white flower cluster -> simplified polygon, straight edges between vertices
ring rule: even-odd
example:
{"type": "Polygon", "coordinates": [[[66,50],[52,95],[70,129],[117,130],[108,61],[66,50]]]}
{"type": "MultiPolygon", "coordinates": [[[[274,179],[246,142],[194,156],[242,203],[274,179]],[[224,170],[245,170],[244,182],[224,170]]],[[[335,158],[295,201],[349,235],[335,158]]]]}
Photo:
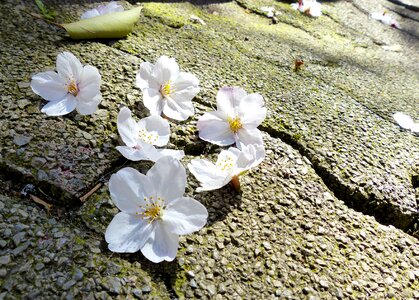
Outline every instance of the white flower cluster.
{"type": "Polygon", "coordinates": [[[291,5],[293,9],[312,17],[318,17],[322,15],[321,8],[321,4],[319,3],[315,0],[299,0],[298,3],[292,3],[291,5]]]}
{"type": "MultiPolygon", "coordinates": [[[[199,91],[199,80],[192,74],[180,71],[175,59],[161,56],[154,65],[148,62],[141,63],[136,79],[136,86],[142,90],[144,106],[150,111],[151,116],[136,121],[127,107],[123,107],[117,115],[117,129],[125,146],[117,146],[116,149],[126,158],[133,161],[148,160],[155,162],[154,166],[145,175],[132,168],[126,167],[111,176],[109,186],[111,198],[120,211],[108,226],[105,236],[109,249],[114,252],[136,252],[140,250],[146,258],[156,263],[164,260],[171,261],[175,258],[179,244],[179,235],[188,234],[201,229],[206,223],[208,216],[207,208],[194,199],[183,196],[186,185],[186,171],[180,161],[184,156],[183,150],[159,149],[168,143],[170,135],[170,124],[162,115],[175,120],[184,121],[194,114],[193,99],[199,91]]],[[[205,113],[198,121],[199,136],[204,140],[220,146],[227,146],[235,143],[237,148],[231,147],[227,150],[222,150],[215,165],[204,159],[194,159],[188,164],[188,168],[201,184],[197,191],[207,191],[220,188],[231,182],[239,190],[239,176],[258,165],[266,157],[261,133],[257,128],[267,115],[262,96],[258,94],[247,94],[243,89],[236,87],[224,87],[217,93],[217,110],[205,113]]],[[[59,116],[70,113],[75,109],[83,115],[94,114],[102,98],[100,91],[101,76],[96,68],[90,65],[84,66],[72,53],[64,52],[57,56],[57,72],[49,71],[36,74],[32,77],[31,86],[34,92],[50,102],[40,110],[50,116],[59,116]]]]}

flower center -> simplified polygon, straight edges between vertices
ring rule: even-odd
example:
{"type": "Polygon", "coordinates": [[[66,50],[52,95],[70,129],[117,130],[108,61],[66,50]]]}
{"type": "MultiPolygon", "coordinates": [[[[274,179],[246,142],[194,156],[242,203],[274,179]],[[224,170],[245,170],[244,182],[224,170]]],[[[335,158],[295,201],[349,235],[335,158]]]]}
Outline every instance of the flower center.
{"type": "Polygon", "coordinates": [[[239,129],[241,129],[243,126],[239,117],[234,117],[236,118],[228,118],[228,123],[229,121],[230,129],[233,131],[231,132],[237,133],[239,129]]]}
{"type": "Polygon", "coordinates": [[[77,84],[74,80],[70,80],[72,81],[68,84],[67,88],[69,93],[73,95],[73,96],[77,96],[77,95],[79,91],[77,84]]]}
{"type": "Polygon", "coordinates": [[[156,142],[158,138],[158,134],[155,132],[147,132],[146,130],[142,129],[140,129],[139,134],[139,138],[141,139],[145,142],[152,145],[156,142]]]}
{"type": "Polygon", "coordinates": [[[218,161],[216,165],[219,168],[223,171],[228,171],[232,169],[233,168],[233,164],[234,162],[232,157],[230,156],[226,156],[226,157],[218,161]]]}
{"type": "Polygon", "coordinates": [[[149,223],[151,223],[161,218],[163,213],[164,207],[164,201],[163,199],[159,197],[156,201],[153,200],[153,196],[148,197],[150,198],[144,197],[144,201],[148,202],[144,205],[139,207],[143,209],[143,211],[135,213],[138,215],[149,223]]]}
{"type": "Polygon", "coordinates": [[[171,95],[174,91],[173,86],[171,82],[171,80],[169,80],[169,81],[161,85],[160,92],[163,97],[167,97],[171,95]]]}

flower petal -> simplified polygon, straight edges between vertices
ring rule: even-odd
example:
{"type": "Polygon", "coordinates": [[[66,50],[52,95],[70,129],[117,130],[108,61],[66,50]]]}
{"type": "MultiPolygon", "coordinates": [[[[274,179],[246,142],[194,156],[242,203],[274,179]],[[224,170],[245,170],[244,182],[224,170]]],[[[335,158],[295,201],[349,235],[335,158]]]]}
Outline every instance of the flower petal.
{"type": "Polygon", "coordinates": [[[186,173],[185,169],[182,165],[178,160],[168,156],[164,156],[158,160],[154,165],[147,173],[147,178],[154,184],[156,191],[160,197],[164,199],[167,205],[171,200],[182,197],[185,191],[186,181],[186,173]]]}
{"type": "Polygon", "coordinates": [[[244,146],[252,144],[259,144],[259,145],[263,144],[263,140],[261,132],[256,128],[251,129],[243,128],[237,132],[236,137],[236,143],[237,147],[241,149],[243,145],[244,146]]]}
{"type": "Polygon", "coordinates": [[[87,19],[95,17],[100,16],[100,15],[99,11],[95,8],[96,9],[89,10],[85,12],[81,15],[80,19],[87,19]]]}
{"type": "Polygon", "coordinates": [[[51,101],[44,106],[41,110],[41,111],[49,116],[59,116],[67,114],[71,112],[75,109],[77,105],[77,101],[75,97],[73,95],[69,94],[66,97],[60,100],[56,101],[51,101]]]}
{"type": "Polygon", "coordinates": [[[77,97],[78,103],[76,108],[78,112],[82,115],[90,115],[94,113],[95,113],[98,108],[99,103],[101,102],[102,98],[101,94],[99,94],[94,97],[87,100],[78,96],[77,97]]]}
{"type": "Polygon", "coordinates": [[[179,73],[179,67],[174,58],[170,58],[166,56],[161,56],[156,62],[152,73],[153,77],[157,79],[157,80],[160,84],[164,84],[170,80],[173,82],[178,77],[179,73]]]}
{"type": "Polygon", "coordinates": [[[163,104],[164,106],[163,98],[159,91],[155,89],[149,88],[148,88],[143,91],[143,102],[145,107],[149,109],[151,115],[160,115],[163,111],[163,104]]]}
{"type": "Polygon", "coordinates": [[[409,116],[401,112],[396,112],[393,116],[393,117],[400,127],[404,128],[405,129],[410,129],[414,124],[414,123],[413,119],[409,116]]]}
{"type": "Polygon", "coordinates": [[[139,127],[136,121],[132,118],[131,111],[127,107],[123,107],[118,114],[117,121],[117,126],[118,132],[121,137],[123,141],[127,146],[132,147],[136,146],[139,135],[139,127]]]}
{"type": "Polygon", "coordinates": [[[235,142],[234,134],[231,130],[228,122],[219,116],[223,113],[217,112],[208,112],[199,118],[197,125],[199,132],[199,137],[204,140],[215,144],[220,146],[224,146],[232,144],[235,142]]]}
{"type": "Polygon", "coordinates": [[[156,78],[152,75],[154,67],[154,65],[148,62],[144,62],[140,64],[140,68],[136,76],[136,86],[142,90],[149,88],[157,90],[159,90],[162,83],[163,82],[158,82],[156,78]]]}
{"type": "Polygon", "coordinates": [[[208,212],[204,205],[192,198],[186,197],[182,197],[174,200],[168,205],[165,210],[163,215],[162,220],[167,228],[173,233],[181,235],[188,234],[199,230],[206,224],[208,216],[208,212]]]}
{"type": "Polygon", "coordinates": [[[247,146],[243,146],[239,156],[238,157],[236,164],[236,170],[234,171],[234,175],[238,175],[243,172],[250,169],[255,167],[261,163],[264,160],[265,156],[265,149],[263,145],[257,144],[252,144],[247,146]]]}
{"type": "Polygon", "coordinates": [[[128,214],[124,212],[121,212],[116,215],[108,226],[105,233],[105,240],[109,243],[108,247],[111,251],[121,253],[132,253],[136,252],[142,248],[147,240],[152,235],[153,225],[143,220],[137,216],[128,214]]]}
{"type": "Polygon", "coordinates": [[[80,77],[78,85],[79,91],[77,96],[86,100],[89,100],[89,98],[93,98],[100,94],[101,76],[97,68],[91,65],[87,65],[83,67],[80,77]]]}
{"type": "Polygon", "coordinates": [[[144,197],[156,196],[155,191],[157,191],[149,178],[132,168],[127,167],[120,170],[116,173],[112,175],[109,181],[109,189],[111,197],[114,203],[121,211],[132,214],[138,211],[138,207],[144,205],[144,197]]]}
{"type": "MultiPolygon", "coordinates": [[[[181,160],[184,156],[185,155],[183,150],[179,150],[165,149],[156,149],[160,156],[161,157],[165,156],[169,156],[174,158],[178,160],[181,160]]],[[[156,161],[155,159],[154,161],[156,161]]]]}
{"type": "Polygon", "coordinates": [[[242,88],[236,87],[222,87],[218,92],[216,97],[217,105],[217,111],[223,112],[228,116],[233,118],[237,115],[237,111],[241,100],[248,95],[242,88]]]}
{"type": "Polygon", "coordinates": [[[40,96],[44,99],[48,101],[55,101],[63,99],[68,93],[66,85],[61,79],[56,72],[50,71],[39,73],[32,77],[31,86],[34,93],[40,96]]]}
{"type": "MultiPolygon", "coordinates": [[[[158,146],[164,146],[168,143],[170,136],[170,126],[168,121],[160,116],[154,115],[141,119],[138,123],[138,127],[140,131],[143,130],[147,133],[152,135],[152,139],[154,135],[157,139],[151,144],[158,146]]],[[[146,137],[142,139],[147,142],[148,142],[146,137]]]]}
{"type": "Polygon", "coordinates": [[[266,109],[267,108],[263,107],[264,103],[263,97],[259,94],[255,93],[254,94],[250,94],[243,98],[240,102],[239,109],[239,113],[243,127],[250,128],[254,128],[258,126],[262,123],[266,116],[266,109]]]}
{"type": "Polygon", "coordinates": [[[198,78],[194,75],[190,73],[184,72],[180,72],[179,75],[173,83],[173,87],[175,91],[175,95],[177,95],[177,97],[176,101],[188,101],[192,100],[199,91],[199,82],[198,78]]]}
{"type": "Polygon", "coordinates": [[[230,181],[227,178],[227,174],[222,174],[216,166],[211,162],[205,159],[199,159],[195,158],[188,164],[188,168],[190,171],[196,178],[200,183],[201,187],[197,189],[198,192],[203,191],[214,190],[220,188],[226,184],[230,181]],[[226,180],[228,181],[225,183],[226,180]]]}
{"type": "Polygon", "coordinates": [[[163,113],[168,117],[176,120],[183,121],[187,119],[194,114],[194,107],[192,102],[190,101],[176,101],[177,98],[176,95],[172,95],[175,97],[170,97],[165,100],[166,102],[163,108],[163,113]]]}
{"type": "Polygon", "coordinates": [[[131,161],[150,160],[149,157],[149,155],[145,153],[142,149],[140,150],[132,147],[126,146],[117,146],[116,149],[127,159],[131,160],[131,161]]]}
{"type": "Polygon", "coordinates": [[[156,222],[154,226],[154,233],[146,242],[142,248],[141,251],[144,256],[151,261],[155,263],[158,263],[164,260],[169,261],[173,261],[176,256],[179,245],[179,239],[178,235],[172,233],[165,227],[164,223],[160,222],[156,222]]]}
{"type": "Polygon", "coordinates": [[[77,81],[80,77],[83,67],[81,63],[72,53],[68,52],[63,52],[58,55],[57,58],[56,66],[58,74],[64,81],[68,81],[73,79],[77,81]]]}

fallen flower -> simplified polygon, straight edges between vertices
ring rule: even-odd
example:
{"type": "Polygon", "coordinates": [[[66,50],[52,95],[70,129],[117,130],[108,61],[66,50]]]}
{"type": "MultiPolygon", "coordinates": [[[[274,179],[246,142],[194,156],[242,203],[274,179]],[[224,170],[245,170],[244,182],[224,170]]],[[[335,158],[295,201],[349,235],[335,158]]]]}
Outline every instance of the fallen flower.
{"type": "Polygon", "coordinates": [[[396,112],[393,116],[393,117],[400,127],[410,130],[415,133],[418,133],[419,131],[419,123],[415,123],[411,117],[401,112],[396,112]]]}
{"type": "Polygon", "coordinates": [[[97,109],[102,97],[100,91],[101,77],[97,68],[90,65],[83,66],[77,58],[70,52],[63,52],[57,56],[57,60],[56,64],[57,72],[49,71],[36,74],[32,78],[31,87],[35,94],[40,96],[50,102],[43,107],[41,111],[50,116],[58,116],[67,114],[76,109],[80,114],[85,115],[93,114],[97,109]]]}
{"type": "Polygon", "coordinates": [[[164,146],[168,143],[170,135],[170,126],[167,120],[164,119],[160,116],[150,116],[140,120],[139,122],[136,122],[131,115],[131,111],[127,107],[123,107],[118,114],[117,123],[118,132],[126,146],[116,146],[117,150],[126,158],[133,161],[146,160],[150,160],[154,162],[164,156],[171,156],[180,160],[184,157],[184,153],[182,150],[161,149],[157,149],[152,145],[159,146],[164,146]]]}
{"type": "Polygon", "coordinates": [[[212,112],[208,112],[199,118],[197,125],[200,138],[204,140],[220,146],[227,146],[236,143],[239,148],[243,145],[256,144],[263,144],[262,136],[260,132],[257,128],[262,122],[266,115],[266,110],[263,98],[260,94],[256,93],[248,95],[243,89],[236,87],[224,87],[217,92],[217,110],[212,112]]]}
{"type": "Polygon", "coordinates": [[[81,15],[81,19],[86,19],[96,17],[98,16],[116,12],[120,12],[124,11],[124,8],[115,1],[112,1],[105,5],[100,5],[96,8],[89,10],[85,12],[81,15]]]}
{"type": "Polygon", "coordinates": [[[382,22],[383,24],[391,26],[391,27],[400,29],[400,26],[398,22],[389,14],[385,11],[383,12],[375,12],[371,14],[371,18],[382,22]]]}
{"type": "Polygon", "coordinates": [[[267,17],[270,18],[274,17],[275,13],[275,8],[273,7],[267,7],[265,6],[260,8],[260,10],[263,12],[265,12],[267,17]]]}
{"type": "Polygon", "coordinates": [[[238,177],[261,163],[265,156],[265,150],[262,144],[258,145],[253,145],[243,146],[241,150],[237,148],[231,147],[227,150],[221,151],[215,164],[205,159],[194,159],[188,164],[188,168],[200,183],[201,187],[196,188],[198,192],[218,189],[224,186],[230,182],[232,182],[236,190],[240,191],[240,185],[238,177]]]}
{"type": "Polygon", "coordinates": [[[166,56],[161,56],[154,65],[148,62],[144,62],[140,64],[140,68],[136,78],[136,84],[143,92],[143,98],[144,104],[150,111],[150,115],[161,115],[161,113],[170,118],[183,121],[194,114],[194,108],[192,100],[199,91],[199,81],[192,73],[180,72],[179,67],[174,58],[170,58],[166,56]]]}
{"type": "Polygon", "coordinates": [[[193,198],[183,196],[186,184],[186,171],[179,161],[170,157],[163,157],[155,163],[145,176],[132,168],[127,167],[112,175],[109,182],[110,195],[114,203],[121,211],[113,219],[106,230],[105,238],[111,251],[121,253],[133,253],[140,250],[145,257],[156,264],[164,260],[171,261],[175,258],[179,243],[179,235],[189,234],[199,230],[206,224],[208,213],[205,207],[193,198]]]}
{"type": "Polygon", "coordinates": [[[293,3],[291,4],[292,8],[299,11],[312,17],[318,17],[322,15],[321,8],[321,4],[319,3],[315,0],[299,0],[298,3],[293,3]]]}

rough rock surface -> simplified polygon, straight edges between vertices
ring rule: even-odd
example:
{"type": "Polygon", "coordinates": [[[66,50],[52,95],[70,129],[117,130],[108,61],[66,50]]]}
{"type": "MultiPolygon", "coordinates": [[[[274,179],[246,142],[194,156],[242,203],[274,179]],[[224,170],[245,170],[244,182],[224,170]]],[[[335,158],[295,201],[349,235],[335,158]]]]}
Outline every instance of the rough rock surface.
{"type": "MultiPolygon", "coordinates": [[[[0,299],[31,298],[97,299],[120,298],[277,298],[281,299],[376,298],[419,299],[419,247],[418,238],[419,164],[419,137],[397,126],[392,118],[394,112],[401,111],[419,118],[418,77],[418,15],[411,8],[388,1],[332,1],[324,3],[324,16],[312,19],[291,10],[288,3],[269,0],[240,0],[224,3],[144,3],[143,16],[127,39],[107,41],[72,41],[60,30],[21,12],[37,10],[33,2],[10,1],[0,3],[0,95],[1,99],[0,134],[0,212],[0,299]],[[106,184],[110,174],[126,163],[114,148],[120,144],[116,129],[116,116],[120,105],[128,105],[139,118],[148,115],[141,102],[141,92],[134,87],[135,73],[142,61],[154,61],[161,55],[175,56],[182,69],[192,72],[200,79],[201,91],[195,99],[197,115],[186,122],[172,123],[171,148],[186,149],[185,163],[196,156],[215,158],[218,148],[200,141],[196,135],[196,117],[215,106],[215,94],[221,86],[241,86],[249,92],[260,92],[266,100],[268,115],[262,126],[268,156],[262,164],[242,179],[242,194],[237,194],[229,187],[206,193],[194,193],[197,185],[191,175],[187,193],[207,205],[210,220],[204,230],[183,238],[175,262],[153,265],[140,254],[120,255],[108,252],[102,233],[117,210],[110,201],[106,184]],[[92,116],[81,116],[74,113],[63,117],[48,117],[39,112],[45,101],[31,92],[29,85],[31,74],[54,69],[56,55],[64,50],[73,52],[83,63],[95,65],[101,72],[103,101],[98,112],[92,116]],[[369,18],[368,14],[385,8],[398,16],[402,30],[391,28],[369,18]],[[17,193],[30,182],[35,188],[26,190],[55,205],[50,211],[17,193]],[[77,199],[99,182],[106,183],[83,204],[77,199]],[[279,14],[270,19],[259,9],[263,6],[273,6],[279,14]],[[295,73],[293,69],[295,59],[304,59],[303,68],[295,73]],[[192,14],[202,19],[206,25],[192,21],[192,14]]],[[[98,3],[44,1],[59,12],[59,21],[70,21],[98,3]]],[[[130,164],[144,173],[150,167],[150,163],[130,164]]]]}

